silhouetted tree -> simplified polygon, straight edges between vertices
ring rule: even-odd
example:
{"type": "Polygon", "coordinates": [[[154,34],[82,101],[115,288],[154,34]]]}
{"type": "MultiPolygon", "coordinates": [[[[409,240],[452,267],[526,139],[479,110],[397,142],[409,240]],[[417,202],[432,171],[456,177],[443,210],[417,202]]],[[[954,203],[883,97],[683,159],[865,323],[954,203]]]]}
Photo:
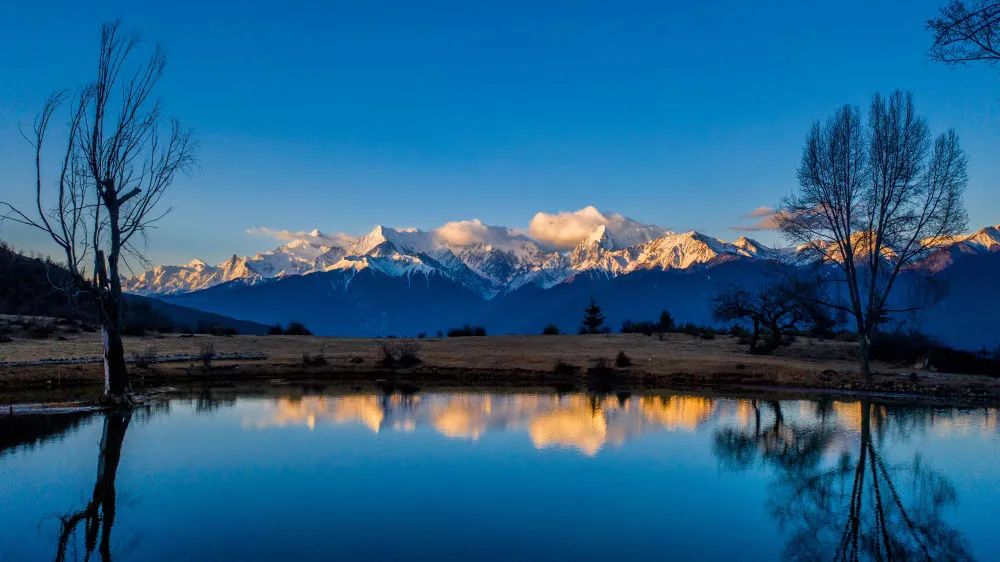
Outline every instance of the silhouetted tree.
{"type": "Polygon", "coordinates": [[[70,118],[54,182],[44,181],[43,149],[51,120],[68,96],[65,90],[50,95],[35,121],[33,131],[35,181],[33,185],[35,208],[25,212],[5,202],[7,219],[44,231],[61,250],[72,278],[63,290],[92,299],[97,304],[104,348],[104,398],[113,402],[131,402],[131,392],[122,343],[122,297],[120,270],[128,256],[144,261],[137,242],[145,237],[147,229],[165,214],[156,207],[177,173],[192,165],[194,145],[189,131],[173,120],[164,129],[160,105],[152,93],[164,72],[166,57],[158,47],[146,62],[131,69],[130,61],[139,43],[135,36],[123,36],[116,21],[102,26],[97,71],[94,81],[82,88],[71,104],[70,118]],[[93,270],[86,272],[87,259],[92,260],[93,270]]]}
{"type": "Polygon", "coordinates": [[[749,321],[752,327],[749,344],[751,354],[768,354],[774,351],[781,343],[783,335],[812,318],[814,306],[813,294],[808,283],[785,280],[762,288],[752,293],[736,286],[717,295],[713,301],[713,318],[718,322],[749,321]],[[762,333],[768,337],[761,344],[760,337],[762,333]]]}
{"type": "Polygon", "coordinates": [[[659,317],[658,323],[659,331],[662,332],[668,332],[674,330],[675,326],[675,323],[673,318],[669,311],[665,310],[662,310],[659,317]]]}
{"type": "Polygon", "coordinates": [[[601,309],[592,297],[588,306],[584,308],[584,317],[581,324],[580,334],[596,334],[600,333],[604,324],[604,316],[601,309]]]}
{"type": "Polygon", "coordinates": [[[822,125],[816,122],[807,136],[798,173],[799,191],[784,200],[777,216],[783,234],[801,248],[800,257],[833,261],[839,266],[847,296],[846,302],[825,299],[822,304],[852,314],[857,325],[860,371],[870,377],[870,340],[879,323],[891,313],[927,307],[933,299],[895,309],[889,299],[900,272],[929,255],[935,248],[964,230],[967,219],[961,198],[966,184],[966,158],[952,129],[932,140],[926,121],[916,114],[910,95],[896,90],[888,99],[876,94],[871,103],[867,123],[863,126],[859,110],[851,105],[842,107],[822,125]]]}
{"type": "Polygon", "coordinates": [[[935,35],[930,52],[932,59],[951,64],[960,64],[968,62],[984,62],[995,64],[1000,60],[1000,2],[989,0],[953,0],[941,9],[939,15],[927,22],[927,28],[935,35]]]}

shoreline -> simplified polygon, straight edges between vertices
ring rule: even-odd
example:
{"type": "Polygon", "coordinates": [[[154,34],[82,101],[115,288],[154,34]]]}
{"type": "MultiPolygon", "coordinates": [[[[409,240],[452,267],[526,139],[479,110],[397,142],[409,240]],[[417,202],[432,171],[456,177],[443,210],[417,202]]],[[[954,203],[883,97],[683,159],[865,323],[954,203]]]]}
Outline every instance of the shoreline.
{"type": "MultiPolygon", "coordinates": [[[[751,356],[730,336],[707,341],[681,334],[670,334],[661,342],[655,337],[616,334],[596,336],[502,336],[411,340],[276,336],[157,336],[126,339],[127,354],[157,348],[165,359],[146,366],[130,366],[136,392],[163,386],[265,384],[275,386],[313,382],[347,388],[418,390],[532,388],[565,391],[617,392],[653,392],[665,390],[754,393],[802,393],[826,396],[850,396],[968,406],[1000,406],[1000,378],[977,375],[958,375],[876,365],[877,372],[868,381],[856,374],[848,343],[803,339],[771,356],[751,356]],[[392,369],[378,365],[381,346],[403,343],[416,344],[421,362],[416,366],[392,369]],[[208,368],[193,359],[199,346],[214,345],[219,357],[208,368]],[[612,359],[621,350],[634,362],[630,367],[594,368],[595,361],[612,359]],[[571,367],[557,370],[557,361],[571,367]]],[[[67,395],[85,398],[98,392],[102,373],[100,363],[71,361],[94,343],[83,337],[73,340],[6,344],[4,350],[21,347],[4,356],[23,363],[0,365],[0,404],[14,404],[31,395],[67,395]]]]}

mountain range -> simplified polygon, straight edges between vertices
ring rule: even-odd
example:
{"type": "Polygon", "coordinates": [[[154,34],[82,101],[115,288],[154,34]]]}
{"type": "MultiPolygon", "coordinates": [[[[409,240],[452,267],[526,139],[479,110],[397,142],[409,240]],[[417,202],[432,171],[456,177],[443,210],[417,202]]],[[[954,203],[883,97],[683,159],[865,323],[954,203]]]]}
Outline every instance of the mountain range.
{"type": "MultiPolygon", "coordinates": [[[[327,235],[317,230],[301,234],[275,249],[251,256],[235,256],[215,267],[198,260],[179,266],[157,266],[125,282],[125,290],[194,308],[258,322],[304,321],[315,333],[348,336],[406,335],[443,330],[468,322],[483,324],[493,333],[536,333],[549,322],[574,331],[583,305],[593,296],[602,304],[612,327],[626,319],[651,319],[664,307],[682,321],[711,324],[710,301],[723,288],[736,284],[752,287],[765,282],[782,256],[796,250],[770,248],[745,236],[728,242],[693,231],[677,233],[626,219],[593,226],[569,247],[560,248],[518,230],[462,220],[462,236],[444,228],[426,231],[378,226],[364,236],[327,235]]],[[[992,325],[1000,310],[1000,292],[996,288],[1000,263],[1000,228],[997,224],[948,241],[921,265],[947,281],[952,291],[933,308],[905,320],[955,346],[991,348],[1000,344],[1000,329],[992,325]],[[965,286],[975,286],[976,293],[962,292],[965,286]]]]}
{"type": "Polygon", "coordinates": [[[560,251],[509,229],[487,241],[475,240],[462,245],[446,241],[434,232],[377,226],[368,234],[355,238],[342,236],[330,237],[316,229],[272,250],[251,256],[235,256],[214,267],[196,259],[184,265],[157,266],[125,281],[125,290],[138,294],[175,294],[195,291],[234,281],[249,285],[310,273],[339,271],[354,273],[371,270],[393,277],[407,277],[419,273],[440,275],[489,300],[531,284],[547,289],[581,272],[599,272],[613,277],[643,270],[686,269],[695,265],[733,257],[760,258],[772,257],[776,252],[745,236],[729,243],[694,231],[677,234],[647,225],[614,230],[607,225],[598,225],[572,250],[560,251]]]}

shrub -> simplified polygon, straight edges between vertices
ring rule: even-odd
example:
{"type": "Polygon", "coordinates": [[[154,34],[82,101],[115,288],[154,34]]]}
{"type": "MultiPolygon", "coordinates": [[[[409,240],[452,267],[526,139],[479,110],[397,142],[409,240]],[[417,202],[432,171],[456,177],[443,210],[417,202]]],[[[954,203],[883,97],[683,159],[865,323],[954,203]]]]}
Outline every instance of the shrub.
{"type": "Polygon", "coordinates": [[[619,368],[626,368],[632,366],[632,361],[623,351],[619,351],[615,359],[615,366],[619,368]]]}
{"type": "Polygon", "coordinates": [[[559,335],[560,331],[558,327],[554,324],[549,324],[543,329],[542,334],[545,335],[559,335]]]}
{"type": "Polygon", "coordinates": [[[424,339],[426,338],[426,334],[425,332],[421,332],[416,335],[417,339],[424,339]]]}
{"type": "Polygon", "coordinates": [[[472,326],[466,323],[463,327],[450,329],[447,333],[448,337],[460,337],[483,336],[487,335],[484,327],[480,326],[472,326]]]}
{"type": "Polygon", "coordinates": [[[956,373],[1000,376],[1000,358],[992,357],[987,353],[978,354],[948,347],[919,332],[910,332],[896,331],[874,334],[871,343],[871,359],[878,360],[897,365],[912,366],[929,366],[941,371],[956,373]]]}
{"type": "Polygon", "coordinates": [[[132,355],[133,362],[136,367],[143,368],[147,368],[156,361],[157,351],[155,347],[151,346],[142,351],[134,352],[132,355]]]}
{"type": "Polygon", "coordinates": [[[711,330],[703,330],[697,335],[703,340],[712,340],[716,339],[716,333],[711,330]]]}
{"type": "Polygon", "coordinates": [[[200,343],[198,357],[206,369],[210,368],[213,360],[216,354],[215,351],[214,344],[210,342],[206,342],[201,344],[200,343]]]}
{"type": "Polygon", "coordinates": [[[553,373],[557,375],[570,375],[574,374],[578,372],[580,368],[578,366],[567,363],[561,360],[557,360],[553,368],[553,373]]]}
{"type": "Polygon", "coordinates": [[[10,343],[13,341],[11,337],[9,335],[5,334],[0,334],[0,343],[10,343]]]}
{"type": "Polygon", "coordinates": [[[308,354],[310,353],[303,353],[302,359],[302,363],[304,367],[316,366],[324,366],[328,364],[328,361],[323,350],[321,350],[319,354],[313,355],[308,354]]]}
{"type": "Polygon", "coordinates": [[[284,330],[280,324],[275,324],[268,327],[266,335],[284,335],[284,330]]]}
{"type": "Polygon", "coordinates": [[[312,333],[306,326],[301,323],[297,321],[290,321],[284,331],[284,335],[307,336],[313,335],[312,333]]]}
{"type": "Polygon", "coordinates": [[[609,376],[614,373],[611,366],[612,362],[604,357],[598,357],[593,361],[593,365],[588,370],[588,374],[595,376],[609,376]]]}
{"type": "Polygon", "coordinates": [[[385,368],[405,368],[414,366],[422,362],[418,355],[419,347],[416,343],[408,342],[394,342],[390,343],[384,343],[380,346],[378,363],[385,368]]]}

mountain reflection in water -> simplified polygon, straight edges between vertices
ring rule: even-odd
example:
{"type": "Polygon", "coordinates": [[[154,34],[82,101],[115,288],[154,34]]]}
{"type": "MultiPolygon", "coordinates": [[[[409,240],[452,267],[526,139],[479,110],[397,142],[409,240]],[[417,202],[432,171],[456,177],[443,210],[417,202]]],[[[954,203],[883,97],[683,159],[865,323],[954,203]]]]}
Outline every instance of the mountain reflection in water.
{"type": "MultiPolygon", "coordinates": [[[[728,475],[751,475],[748,485],[766,490],[761,508],[770,516],[773,538],[732,536],[733,541],[768,544],[785,560],[972,560],[984,553],[983,545],[970,544],[966,529],[982,540],[982,528],[964,529],[953,522],[963,499],[952,479],[970,477],[953,469],[948,475],[922,450],[906,445],[919,435],[984,438],[987,444],[997,445],[997,409],[949,409],[893,406],[869,401],[797,401],[674,395],[508,393],[328,394],[287,390],[275,398],[205,390],[128,412],[0,420],[5,431],[0,464],[48,447],[58,447],[60,438],[96,424],[100,437],[89,464],[93,479],[86,489],[69,495],[80,498],[30,524],[50,540],[48,548],[25,544],[28,552],[48,551],[55,560],[128,559],[134,550],[146,553],[133,559],[169,559],[165,551],[142,551],[143,536],[155,530],[158,509],[146,514],[155,521],[129,520],[134,500],[120,510],[121,470],[129,471],[131,446],[147,450],[156,444],[126,440],[127,435],[167,421],[177,412],[191,412],[191,427],[213,428],[215,418],[233,412],[238,431],[251,437],[277,431],[317,432],[309,441],[338,439],[338,431],[355,428],[368,435],[432,436],[441,441],[477,442],[482,451],[491,435],[509,435],[541,453],[562,451],[589,464],[572,463],[575,472],[611,467],[635,468],[636,457],[615,457],[613,452],[637,447],[651,455],[674,454],[681,463],[701,448],[714,459],[723,485],[728,475]],[[658,443],[678,443],[656,437],[688,435],[695,448],[662,449],[658,443]],[[596,461],[607,454],[614,459],[609,466],[596,461]],[[128,536],[115,539],[124,525],[128,536]]],[[[664,506],[667,511],[637,511],[633,522],[619,514],[614,525],[637,532],[662,517],[666,530],[679,514],[664,506]]],[[[705,526],[737,530],[725,516],[728,498],[703,491],[719,505],[701,514],[705,526]]],[[[642,482],[650,493],[689,486],[676,477],[642,482]]],[[[9,528],[20,523],[15,513],[0,513],[0,523],[9,528]]],[[[550,524],[565,532],[559,517],[568,518],[567,512],[550,511],[550,524]]],[[[486,450],[484,459],[502,461],[507,449],[486,450]]],[[[155,495],[155,491],[132,488],[126,490],[129,498],[155,495]]],[[[600,558],[601,548],[593,547],[577,557],[600,558]]],[[[536,496],[507,498],[512,502],[542,501],[536,496]]],[[[691,547],[694,554],[715,545],[702,542],[691,547]]],[[[266,511],[253,520],[269,529],[266,511]]],[[[309,449],[297,449],[294,458],[308,459],[309,449]]],[[[9,544],[0,556],[20,551],[9,544]]],[[[383,554],[400,558],[406,549],[383,554]]],[[[546,552],[543,537],[535,547],[546,552]]],[[[745,550],[746,558],[756,558],[753,551],[745,550]]],[[[245,528],[246,533],[270,532],[245,528]]],[[[348,501],[345,495],[328,501],[348,501]]],[[[277,482],[278,489],[293,484],[277,482]]]]}
{"type": "Polygon", "coordinates": [[[319,424],[361,424],[376,433],[386,430],[412,431],[420,427],[431,427],[442,435],[449,438],[477,440],[488,432],[525,431],[536,448],[562,447],[574,449],[588,456],[594,455],[606,445],[621,445],[633,437],[649,431],[666,430],[693,431],[710,418],[717,409],[728,410],[733,405],[702,397],[684,396],[636,396],[556,395],[527,393],[523,394],[393,395],[309,396],[278,398],[271,410],[243,419],[243,427],[253,429],[298,425],[313,429],[319,424]]]}

